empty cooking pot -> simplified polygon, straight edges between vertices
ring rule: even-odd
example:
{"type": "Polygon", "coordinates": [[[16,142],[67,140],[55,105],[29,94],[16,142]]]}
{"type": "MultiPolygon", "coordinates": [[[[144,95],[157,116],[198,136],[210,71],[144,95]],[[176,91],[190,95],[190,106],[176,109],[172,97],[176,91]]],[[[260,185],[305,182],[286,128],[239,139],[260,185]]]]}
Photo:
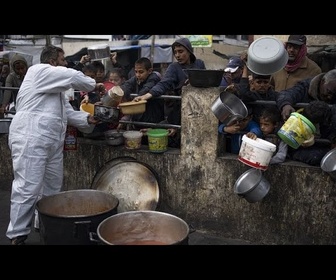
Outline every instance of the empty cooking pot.
{"type": "Polygon", "coordinates": [[[336,149],[333,149],[331,150],[325,154],[325,155],[322,159],[320,165],[321,169],[329,174],[333,180],[336,180],[336,149]]]}
{"type": "Polygon", "coordinates": [[[230,125],[237,121],[241,120],[247,117],[248,111],[246,105],[235,95],[226,91],[220,92],[220,94],[212,104],[211,109],[214,114],[220,121],[226,125],[230,125]]]}
{"type": "Polygon", "coordinates": [[[260,201],[266,196],[270,189],[270,185],[268,181],[264,177],[260,169],[251,168],[245,172],[239,177],[235,183],[234,188],[234,192],[239,196],[245,198],[248,202],[253,203],[260,201]]]}
{"type": "Polygon", "coordinates": [[[283,68],[287,64],[288,60],[288,54],[286,50],[283,42],[278,39],[274,37],[268,36],[263,36],[254,41],[248,48],[247,67],[253,72],[257,74],[264,75],[270,75],[277,72],[283,68]]]}

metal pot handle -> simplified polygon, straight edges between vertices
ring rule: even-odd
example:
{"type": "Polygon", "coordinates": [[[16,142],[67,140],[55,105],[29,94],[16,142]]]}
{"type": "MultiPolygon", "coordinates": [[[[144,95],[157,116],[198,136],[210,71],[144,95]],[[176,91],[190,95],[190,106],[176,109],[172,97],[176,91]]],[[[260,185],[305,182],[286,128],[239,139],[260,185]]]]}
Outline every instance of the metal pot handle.
{"type": "Polygon", "coordinates": [[[190,223],[189,226],[189,234],[194,233],[196,230],[190,223]]]}

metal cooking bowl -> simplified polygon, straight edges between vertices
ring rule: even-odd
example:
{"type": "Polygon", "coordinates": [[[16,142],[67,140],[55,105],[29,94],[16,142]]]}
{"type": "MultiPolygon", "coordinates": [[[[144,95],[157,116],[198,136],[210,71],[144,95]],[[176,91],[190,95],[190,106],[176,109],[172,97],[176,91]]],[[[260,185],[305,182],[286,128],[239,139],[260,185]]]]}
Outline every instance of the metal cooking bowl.
{"type": "Polygon", "coordinates": [[[335,180],[336,180],[336,149],[333,149],[331,150],[325,154],[325,155],[322,159],[320,165],[321,169],[326,172],[335,180]]]}
{"type": "Polygon", "coordinates": [[[283,68],[287,64],[288,60],[288,54],[284,46],[284,43],[278,39],[274,37],[268,36],[264,36],[256,40],[250,45],[248,49],[247,66],[251,71],[257,74],[264,75],[270,75],[277,72],[283,68]]]}
{"type": "Polygon", "coordinates": [[[187,73],[190,85],[196,87],[204,87],[202,88],[211,87],[217,87],[220,85],[224,72],[224,70],[220,70],[200,69],[185,69],[184,71],[188,72],[187,73]]]}
{"type": "Polygon", "coordinates": [[[120,109],[116,108],[117,107],[112,107],[100,105],[94,105],[94,116],[100,120],[104,122],[117,122],[119,119],[120,109]]]}
{"type": "Polygon", "coordinates": [[[243,102],[238,97],[231,93],[226,91],[223,91],[213,103],[211,107],[211,109],[215,116],[223,123],[227,125],[233,124],[235,120],[236,121],[243,119],[248,116],[248,112],[247,108],[243,102]]]}
{"type": "Polygon", "coordinates": [[[234,193],[246,199],[248,202],[253,203],[257,202],[263,199],[268,193],[270,189],[270,185],[268,181],[263,177],[261,170],[252,168],[245,172],[239,177],[235,183],[234,188],[234,193]]]}

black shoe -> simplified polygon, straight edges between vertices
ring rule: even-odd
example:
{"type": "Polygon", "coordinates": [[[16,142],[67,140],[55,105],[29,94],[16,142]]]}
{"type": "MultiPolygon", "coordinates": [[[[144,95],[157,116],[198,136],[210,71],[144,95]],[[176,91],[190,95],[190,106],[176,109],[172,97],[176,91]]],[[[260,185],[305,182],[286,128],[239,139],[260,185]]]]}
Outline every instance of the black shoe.
{"type": "Polygon", "coordinates": [[[10,240],[12,246],[13,245],[25,245],[25,242],[24,242],[27,238],[29,236],[25,235],[23,236],[19,236],[10,240]]]}

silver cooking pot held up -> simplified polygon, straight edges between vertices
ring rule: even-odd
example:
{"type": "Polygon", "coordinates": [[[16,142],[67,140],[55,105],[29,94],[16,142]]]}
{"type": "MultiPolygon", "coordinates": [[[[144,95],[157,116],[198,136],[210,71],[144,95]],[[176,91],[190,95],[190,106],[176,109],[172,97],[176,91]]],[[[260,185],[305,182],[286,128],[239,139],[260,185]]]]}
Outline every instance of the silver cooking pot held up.
{"type": "Polygon", "coordinates": [[[247,117],[248,113],[247,107],[245,105],[237,96],[232,93],[227,91],[222,91],[213,103],[211,109],[214,114],[220,121],[226,125],[230,125],[237,121],[241,120],[247,117]]]}

